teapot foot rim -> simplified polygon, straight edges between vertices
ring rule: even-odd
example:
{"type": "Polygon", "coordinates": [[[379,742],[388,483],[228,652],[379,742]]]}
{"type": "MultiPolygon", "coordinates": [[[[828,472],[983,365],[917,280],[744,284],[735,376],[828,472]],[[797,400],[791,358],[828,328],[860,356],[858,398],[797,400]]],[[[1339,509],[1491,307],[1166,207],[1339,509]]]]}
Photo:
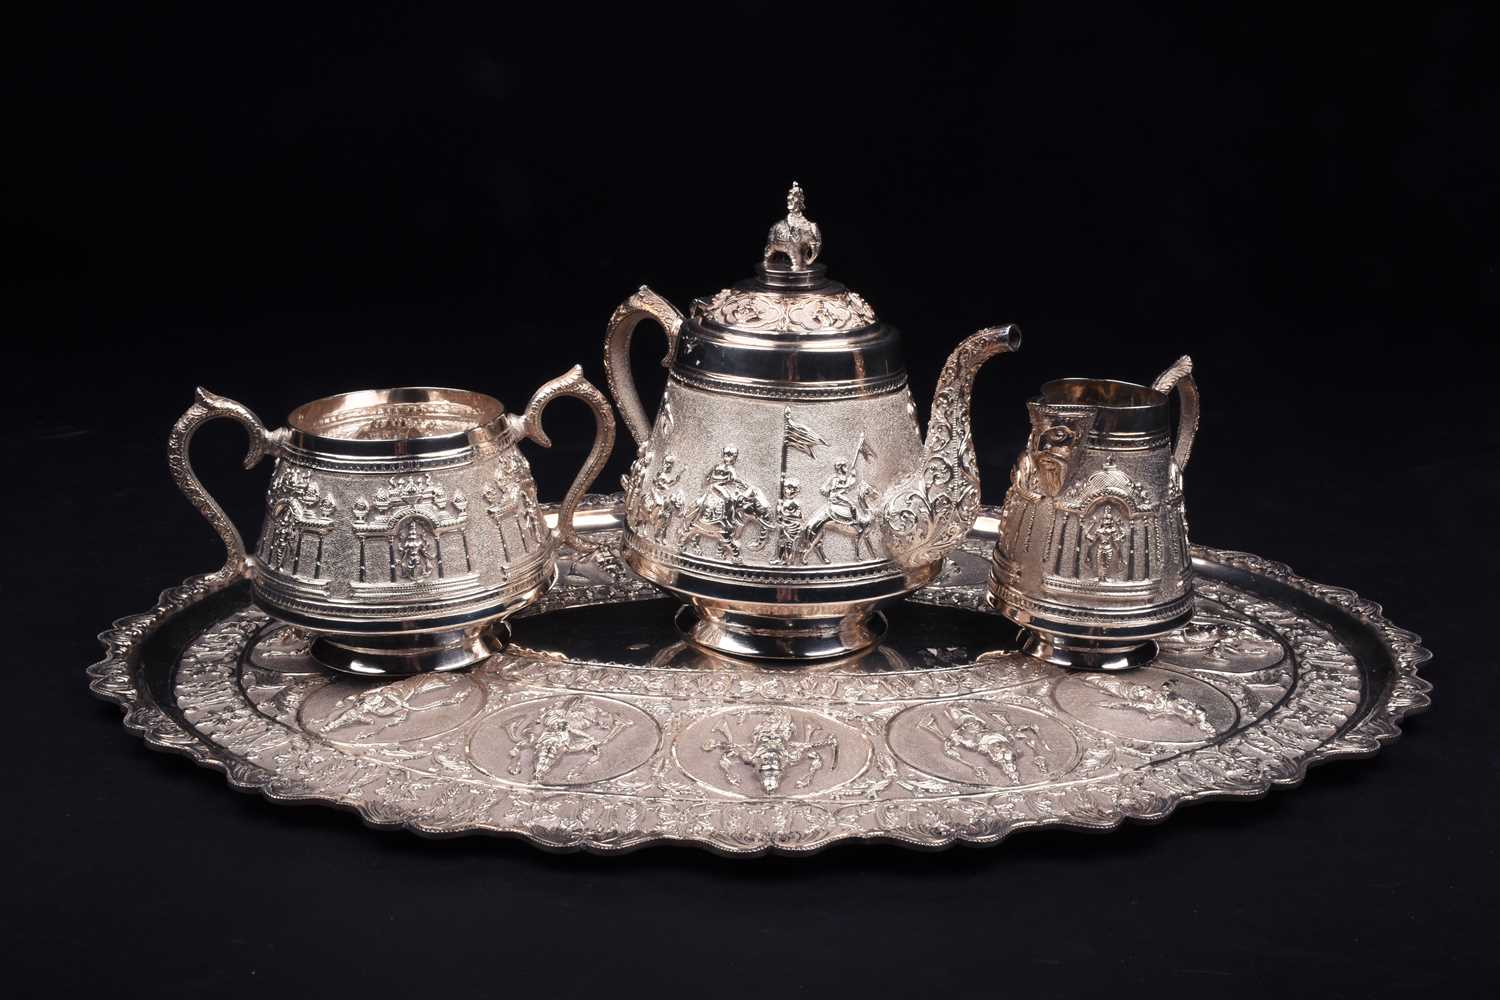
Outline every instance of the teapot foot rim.
{"type": "Polygon", "coordinates": [[[686,640],[710,653],[737,659],[773,661],[790,666],[854,655],[878,644],[889,631],[885,615],[868,607],[857,608],[839,616],[777,619],[724,609],[705,610],[692,604],[683,604],[674,617],[675,626],[686,640]]]}

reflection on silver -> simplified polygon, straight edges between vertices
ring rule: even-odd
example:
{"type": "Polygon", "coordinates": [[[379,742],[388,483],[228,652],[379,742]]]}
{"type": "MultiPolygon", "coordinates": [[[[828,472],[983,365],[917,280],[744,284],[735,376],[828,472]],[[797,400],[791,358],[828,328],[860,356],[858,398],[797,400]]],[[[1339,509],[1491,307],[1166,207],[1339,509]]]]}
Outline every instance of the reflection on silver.
{"type": "Polygon", "coordinates": [[[614,575],[611,547],[619,545],[620,510],[602,498],[579,514],[580,529],[607,548],[559,554],[572,568],[559,585],[515,620],[517,642],[470,673],[374,682],[279,670],[258,648],[285,646],[284,631],[238,589],[204,576],[168,591],[153,610],[123,619],[104,637],[109,655],[89,670],[94,691],[126,708],[126,725],[153,743],[225,771],[234,784],[279,800],[314,801],[354,809],[370,823],[435,833],[488,832],[520,836],[547,847],[618,851],[664,841],[698,844],[731,854],[810,851],[843,840],[881,840],[928,847],[999,840],[1013,830],[1049,826],[1108,829],[1127,818],[1160,820],[1179,803],[1298,784],[1315,761],[1370,753],[1397,734],[1397,722],[1426,705],[1428,685],[1415,674],[1427,652],[1355,594],[1298,578],[1284,566],[1244,554],[1199,548],[1194,625],[1164,638],[1172,661],[1120,678],[1070,672],[1019,654],[1004,641],[1005,625],[984,608],[983,576],[994,534],[975,534],[954,552],[956,582],[929,588],[889,611],[900,623],[889,642],[867,653],[790,670],[719,658],[672,636],[670,607],[627,574],[614,575]],[[214,621],[180,647],[143,641],[171,616],[212,601],[214,621]],[[1244,627],[1239,653],[1203,641],[1210,627],[1244,627]]]}

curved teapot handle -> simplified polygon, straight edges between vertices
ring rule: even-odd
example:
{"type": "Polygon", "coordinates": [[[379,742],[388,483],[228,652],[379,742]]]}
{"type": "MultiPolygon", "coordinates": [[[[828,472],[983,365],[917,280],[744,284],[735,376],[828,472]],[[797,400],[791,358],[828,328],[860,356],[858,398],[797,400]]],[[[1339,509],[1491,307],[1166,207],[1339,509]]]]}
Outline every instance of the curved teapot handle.
{"type": "Polygon", "coordinates": [[[667,301],[643,285],[615,310],[609,322],[605,348],[605,369],[608,385],[629,431],[638,445],[644,444],[650,436],[652,423],[642,405],[630,371],[630,345],[635,328],[643,319],[651,319],[660,324],[666,333],[668,348],[662,362],[662,367],[670,367],[676,354],[679,333],[683,320],[682,314],[667,301]]]}
{"type": "Polygon", "coordinates": [[[541,385],[528,403],[520,422],[520,430],[526,437],[544,447],[551,447],[551,441],[544,431],[541,422],[543,412],[552,401],[561,396],[570,396],[584,401],[593,412],[596,426],[593,446],[565,496],[559,511],[558,532],[562,542],[578,552],[590,551],[601,547],[599,543],[585,542],[575,533],[574,520],[579,503],[606,463],[614,444],[615,422],[607,400],[602,393],[583,376],[581,366],[576,365],[565,374],[541,385]]]}
{"type": "Polygon", "coordinates": [[[1152,383],[1152,389],[1168,394],[1175,388],[1179,395],[1180,409],[1177,441],[1172,455],[1179,472],[1186,467],[1199,424],[1200,408],[1199,392],[1192,374],[1193,363],[1190,356],[1184,355],[1152,383]]]}
{"type": "Polygon", "coordinates": [[[196,390],[196,400],[174,425],[168,441],[169,468],[178,487],[208,521],[223,541],[227,551],[226,561],[220,569],[203,577],[204,581],[213,586],[223,585],[250,572],[252,563],[239,532],[216,500],[206,491],[191,466],[189,451],[192,438],[200,426],[216,418],[231,418],[244,426],[249,436],[249,446],[243,467],[250,469],[269,453],[274,453],[279,437],[277,432],[268,432],[254,413],[240,403],[217,395],[199,386],[196,390]]]}

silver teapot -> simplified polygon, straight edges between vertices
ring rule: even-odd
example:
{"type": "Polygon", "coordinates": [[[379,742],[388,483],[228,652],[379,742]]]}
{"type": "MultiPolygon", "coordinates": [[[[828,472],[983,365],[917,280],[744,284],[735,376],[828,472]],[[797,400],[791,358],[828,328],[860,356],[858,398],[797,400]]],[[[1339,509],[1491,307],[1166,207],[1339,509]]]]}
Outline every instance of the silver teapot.
{"type": "Polygon", "coordinates": [[[677,624],[695,643],[729,655],[786,660],[847,655],[877,642],[885,627],[877,608],[934,580],[946,554],[965,538],[980,505],[980,483],[970,436],[970,398],[976,372],[990,356],[1019,348],[1021,333],[1015,325],[983,329],[962,342],[947,360],[937,388],[925,444],[921,437],[895,328],[879,321],[864,298],[825,276],[820,229],[806,217],[803,189],[792,184],[786,217],[772,228],[756,276],[694,303],[687,317],[644,285],[617,309],[609,322],[605,359],[608,384],[639,451],[624,482],[627,526],[622,557],[635,572],[686,601],[677,624]],[[634,329],[649,318],[666,330],[668,382],[654,421],[647,416],[629,371],[629,348],[634,329]]]}

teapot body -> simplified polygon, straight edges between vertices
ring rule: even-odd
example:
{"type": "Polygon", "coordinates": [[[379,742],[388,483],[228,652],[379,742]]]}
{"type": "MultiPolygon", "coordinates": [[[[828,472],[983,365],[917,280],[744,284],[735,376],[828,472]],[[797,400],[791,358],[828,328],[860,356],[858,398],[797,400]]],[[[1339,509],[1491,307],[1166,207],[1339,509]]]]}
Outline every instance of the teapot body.
{"type": "Polygon", "coordinates": [[[859,296],[826,282],[818,296],[740,286],[695,303],[688,319],[645,288],[628,300],[612,319],[606,366],[616,398],[639,447],[624,481],[626,524],[622,554],[631,570],[680,597],[692,611],[680,621],[696,642],[731,655],[788,659],[817,658],[851,653],[878,640],[883,623],[871,615],[881,605],[933,580],[941,567],[941,555],[921,566],[904,566],[891,556],[895,539],[883,511],[899,484],[920,478],[925,456],[895,329],[879,323],[859,296]],[[658,321],[668,331],[667,387],[649,424],[626,372],[629,332],[644,317],[658,321]]]}
{"type": "Polygon", "coordinates": [[[798,392],[794,386],[756,396],[684,379],[673,370],[652,430],[626,477],[625,559],[639,575],[691,597],[741,600],[750,605],[777,605],[763,613],[796,615],[798,606],[890,598],[929,581],[938,571],[935,563],[908,574],[891,557],[883,514],[885,499],[898,484],[920,474],[924,454],[904,376],[878,389],[823,399],[798,392]]]}

